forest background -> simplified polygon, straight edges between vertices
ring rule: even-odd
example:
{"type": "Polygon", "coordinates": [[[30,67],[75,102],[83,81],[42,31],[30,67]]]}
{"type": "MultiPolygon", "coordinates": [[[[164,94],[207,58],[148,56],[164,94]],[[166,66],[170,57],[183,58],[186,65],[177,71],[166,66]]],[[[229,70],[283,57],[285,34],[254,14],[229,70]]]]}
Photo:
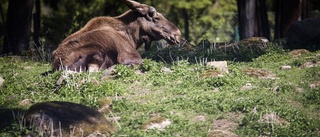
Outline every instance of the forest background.
{"type": "MultiPolygon", "coordinates": [[[[30,25],[31,29],[30,33],[25,36],[29,45],[23,47],[40,48],[44,49],[49,53],[55,49],[64,38],[83,27],[91,18],[99,16],[117,16],[128,10],[123,1],[115,0],[94,0],[96,1],[86,0],[26,0],[22,2],[19,0],[10,0],[14,5],[27,5],[31,7],[25,10],[32,10],[32,15],[21,15],[21,17],[30,16],[28,20],[32,20],[30,25]]],[[[138,0],[139,2],[154,6],[162,14],[181,29],[183,35],[183,39],[192,44],[196,45],[204,41],[212,43],[234,42],[239,40],[239,30],[238,9],[237,4],[242,3],[247,4],[256,1],[254,0],[199,0],[195,1],[189,0],[138,0]]],[[[268,33],[266,37],[272,41],[285,36],[275,36],[276,17],[275,13],[278,7],[284,9],[290,5],[290,0],[286,1],[276,2],[276,0],[263,0],[262,4],[266,7],[267,15],[267,26],[263,26],[268,33]]],[[[0,0],[1,5],[0,8],[1,15],[0,26],[0,54],[7,54],[11,51],[3,51],[7,45],[5,35],[10,33],[8,25],[6,25],[10,18],[19,18],[19,16],[12,17],[8,12],[9,0],[4,0],[0,0]]],[[[316,0],[304,0],[308,5],[308,12],[310,17],[319,17],[320,2],[316,0]]],[[[19,9],[26,9],[18,6],[12,8],[15,12],[26,13],[19,9]]],[[[25,26],[11,23],[11,28],[18,29],[19,27],[26,28],[25,26]]],[[[13,54],[23,54],[12,49],[13,54]]],[[[239,27],[244,31],[248,30],[245,27],[239,27]]],[[[256,14],[262,14],[258,12],[256,14]]]]}

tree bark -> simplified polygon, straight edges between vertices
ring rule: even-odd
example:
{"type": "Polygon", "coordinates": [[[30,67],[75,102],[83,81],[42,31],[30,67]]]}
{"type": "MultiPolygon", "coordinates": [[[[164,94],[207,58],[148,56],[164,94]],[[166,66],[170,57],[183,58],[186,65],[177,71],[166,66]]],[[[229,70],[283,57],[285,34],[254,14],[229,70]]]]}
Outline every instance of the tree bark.
{"type": "Polygon", "coordinates": [[[256,19],[257,24],[256,24],[258,28],[258,32],[256,32],[257,36],[262,36],[268,39],[269,41],[270,39],[270,28],[267,12],[266,1],[264,0],[259,0],[257,1],[256,2],[256,17],[257,21],[256,19]]]}
{"type": "Polygon", "coordinates": [[[255,0],[238,0],[237,2],[238,10],[239,28],[240,39],[244,39],[246,38],[253,37],[254,35],[254,30],[255,22],[254,24],[255,6],[255,0]]]}
{"type": "Polygon", "coordinates": [[[41,1],[39,0],[35,0],[35,13],[32,15],[34,15],[33,18],[34,25],[33,29],[34,27],[34,32],[33,36],[34,42],[37,47],[40,47],[41,46],[40,43],[41,45],[40,41],[39,36],[41,28],[41,17],[40,19],[41,11],[41,1]]]}
{"type": "Polygon", "coordinates": [[[243,39],[256,36],[263,37],[267,37],[265,38],[270,39],[270,30],[267,13],[266,4],[265,0],[257,0],[259,1],[253,0],[237,0],[238,11],[239,29],[240,39],[243,39]]]}
{"type": "Polygon", "coordinates": [[[184,17],[184,23],[185,37],[186,40],[189,40],[189,17],[188,13],[186,9],[182,9],[183,19],[184,17]]]}
{"type": "Polygon", "coordinates": [[[9,4],[8,9],[6,27],[6,34],[4,41],[3,54],[8,54],[12,53],[14,55],[20,55],[29,48],[29,44],[31,29],[32,12],[34,1],[35,0],[9,0],[9,4]]]}
{"type": "MultiPolygon", "coordinates": [[[[276,6],[275,32],[275,39],[285,38],[287,36],[287,32],[292,23],[297,22],[295,21],[300,21],[302,16],[301,8],[301,0],[277,0],[275,8],[276,6]]],[[[307,0],[302,0],[302,1],[306,1],[307,0]]]]}

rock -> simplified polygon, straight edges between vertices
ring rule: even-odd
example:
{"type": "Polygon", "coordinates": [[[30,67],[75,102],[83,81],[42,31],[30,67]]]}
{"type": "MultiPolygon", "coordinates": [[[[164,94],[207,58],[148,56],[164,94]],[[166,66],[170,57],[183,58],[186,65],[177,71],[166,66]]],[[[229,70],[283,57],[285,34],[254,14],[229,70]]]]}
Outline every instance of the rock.
{"type": "Polygon", "coordinates": [[[106,136],[110,136],[115,130],[111,123],[104,117],[104,115],[93,109],[83,105],[69,102],[51,101],[53,102],[45,102],[39,103],[32,105],[26,113],[25,117],[29,125],[34,125],[34,127],[38,132],[43,134],[40,136],[87,136],[98,133],[106,136]]]}
{"type": "Polygon", "coordinates": [[[286,66],[282,66],[281,65],[280,70],[288,70],[292,69],[292,67],[287,65],[286,66]]]}
{"type": "Polygon", "coordinates": [[[173,72],[170,68],[164,67],[162,69],[161,67],[161,72],[169,73],[173,73],[173,72]]]}
{"type": "Polygon", "coordinates": [[[217,70],[222,73],[229,73],[228,70],[227,61],[214,61],[212,62],[208,62],[205,64],[209,67],[213,67],[212,68],[217,70]]]}
{"type": "Polygon", "coordinates": [[[27,106],[32,104],[34,102],[30,99],[26,99],[22,100],[19,104],[21,106],[27,106]]]}
{"type": "Polygon", "coordinates": [[[308,19],[293,23],[290,27],[287,34],[287,43],[284,48],[291,49],[307,49],[311,51],[315,51],[320,49],[320,19],[312,18],[308,19]]]}
{"type": "Polygon", "coordinates": [[[250,83],[246,83],[245,85],[240,88],[240,90],[251,90],[257,88],[250,83]]]}
{"type": "Polygon", "coordinates": [[[205,116],[199,115],[200,116],[196,116],[191,119],[191,122],[205,122],[206,121],[206,117],[205,116]]]}
{"type": "Polygon", "coordinates": [[[2,85],[3,85],[5,80],[1,77],[0,78],[0,87],[2,87],[2,85]]]}
{"type": "Polygon", "coordinates": [[[146,130],[155,129],[161,131],[165,130],[166,127],[170,125],[171,125],[172,122],[170,120],[160,116],[155,116],[153,117],[149,120],[145,122],[142,126],[142,128],[146,130]]]}

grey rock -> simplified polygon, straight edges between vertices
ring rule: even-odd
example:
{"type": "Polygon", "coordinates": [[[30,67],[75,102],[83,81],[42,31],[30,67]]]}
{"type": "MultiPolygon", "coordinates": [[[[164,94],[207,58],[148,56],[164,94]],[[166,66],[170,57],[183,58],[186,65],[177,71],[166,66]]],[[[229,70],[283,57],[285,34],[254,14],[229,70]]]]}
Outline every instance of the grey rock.
{"type": "Polygon", "coordinates": [[[25,117],[29,124],[26,125],[34,125],[34,128],[42,134],[42,136],[87,136],[93,133],[100,133],[105,135],[110,136],[115,130],[111,123],[104,117],[104,115],[97,111],[84,105],[68,102],[53,101],[51,102],[45,102],[39,103],[32,105],[26,113],[25,117]]]}

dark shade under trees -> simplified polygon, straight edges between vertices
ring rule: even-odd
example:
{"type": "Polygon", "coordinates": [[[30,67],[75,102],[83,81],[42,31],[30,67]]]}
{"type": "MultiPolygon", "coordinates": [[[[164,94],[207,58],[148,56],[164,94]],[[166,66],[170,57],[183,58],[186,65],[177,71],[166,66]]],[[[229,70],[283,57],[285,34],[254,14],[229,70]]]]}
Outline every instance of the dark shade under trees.
{"type": "Polygon", "coordinates": [[[6,29],[3,47],[3,54],[7,54],[20,55],[29,48],[29,44],[31,31],[32,11],[33,10],[34,0],[10,0],[9,3],[7,15],[6,29]]]}
{"type": "Polygon", "coordinates": [[[303,19],[308,17],[307,2],[307,0],[278,0],[276,1],[275,2],[276,11],[275,28],[275,39],[285,38],[287,35],[287,33],[291,24],[297,21],[303,20],[303,19]]]}

